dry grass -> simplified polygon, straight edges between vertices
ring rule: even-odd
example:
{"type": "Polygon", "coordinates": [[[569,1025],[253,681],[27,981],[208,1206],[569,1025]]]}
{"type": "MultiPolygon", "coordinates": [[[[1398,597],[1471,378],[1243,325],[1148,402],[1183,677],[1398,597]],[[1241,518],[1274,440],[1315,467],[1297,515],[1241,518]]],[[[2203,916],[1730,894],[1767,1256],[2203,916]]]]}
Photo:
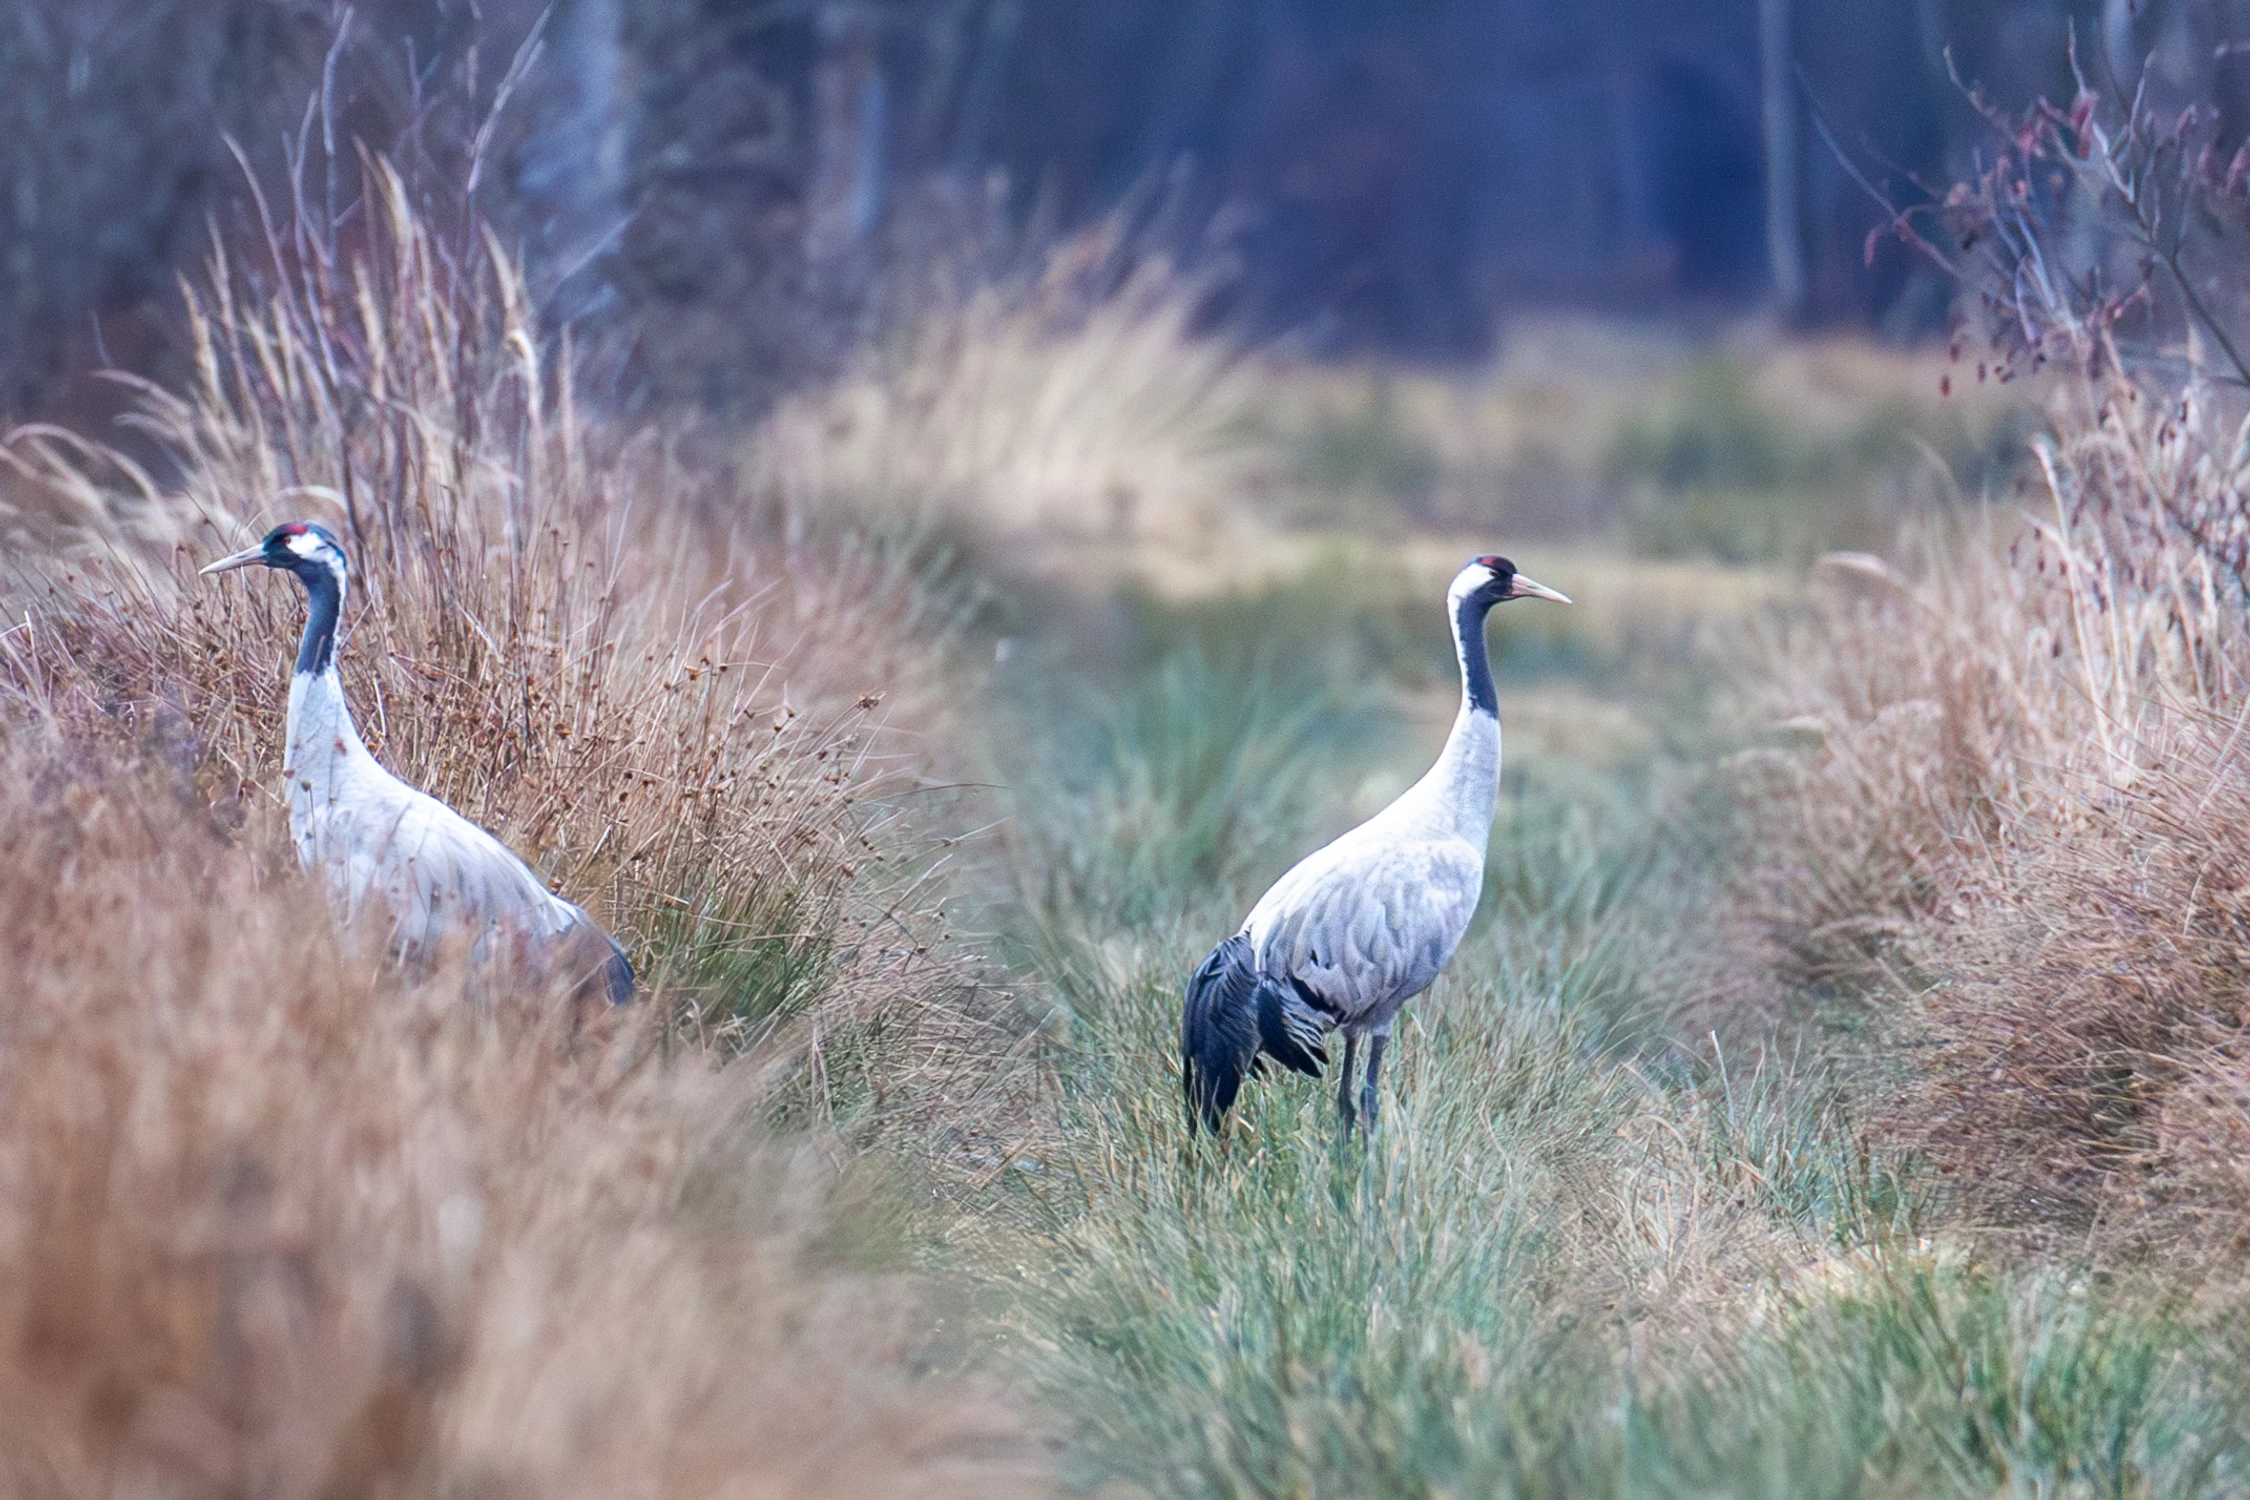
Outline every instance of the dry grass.
{"type": "Polygon", "coordinates": [[[897,1281],[838,1268],[821,1250],[823,1178],[761,1136],[753,1071],[648,1059],[646,1023],[572,1058],[551,1021],[561,1008],[443,976],[411,989],[334,938],[315,889],[214,828],[176,766],[116,759],[18,733],[9,754],[0,838],[0,941],[11,961],[0,1069],[0,1467],[13,1494],[996,1495],[1032,1487],[1021,1430],[985,1395],[912,1377],[910,1300],[897,1281]]]}
{"type": "Polygon", "coordinates": [[[2102,1232],[2118,1240],[2237,1242],[2250,1218],[2233,1148],[2242,1137],[2245,840],[2250,824],[2243,759],[2244,449],[2235,431],[2191,400],[2162,405],[2121,383],[2060,414],[2057,438],[2039,449],[2045,494],[2009,547],[1975,534],[1912,582],[1871,559],[1836,559],[1830,607],[1789,643],[1772,706],[1817,748],[1745,757],[1742,784],[1759,822],[1750,904],[1786,983],[1888,997],[1881,1016],[1914,1080],[1891,1125],[1939,1164],[1977,1213],[2012,1223],[2102,1232]]]}
{"type": "Polygon", "coordinates": [[[701,1036],[744,1044],[786,1027],[815,1047],[812,1085],[848,1038],[909,1049],[981,1040],[979,1023],[935,998],[958,990],[960,969],[941,957],[941,900],[912,878],[928,856],[894,812],[940,716],[936,676],[947,622],[905,564],[848,541],[796,542],[672,459],[661,442],[602,439],[572,409],[567,354],[548,365],[515,268],[488,238],[449,239],[415,220],[398,177],[370,162],[372,230],[356,255],[301,227],[276,229],[255,269],[220,258],[191,302],[199,383],[184,396],[144,389],[138,421],[175,469],[161,482],[123,457],[50,429],[23,430],[0,452],[35,497],[9,516],[20,559],[9,595],[11,677],[45,719],[70,731],[186,739],[199,748],[204,792],[223,806],[270,803],[301,598],[289,580],[250,574],[247,586],[193,578],[195,565],[291,515],[312,514],[342,531],[358,569],[342,653],[346,685],[372,749],[390,767],[494,830],[556,887],[613,928],[701,1036]]]}
{"type": "Polygon", "coordinates": [[[2250,790],[2223,733],[2179,743],[2126,793],[2101,788],[2074,827],[2028,827],[1983,868],[1986,886],[1938,937],[1934,957],[1953,979],[1928,1002],[1933,1080],[1924,1097],[1929,1145],[1951,1169],[1972,1171],[1977,1196],[2019,1218],[2098,1227],[2142,1242],[2216,1241],[2203,1248],[2229,1251],[2250,1226],[2235,1150],[2243,1140],[2241,1031],[2250,960],[2241,850],[2250,831],[2250,790]]]}
{"type": "Polygon", "coordinates": [[[1113,231],[1096,229],[1060,247],[1028,288],[983,291],[963,303],[938,306],[896,346],[873,355],[855,376],[784,401],[754,442],[753,472],[790,509],[817,512],[844,505],[864,514],[966,517],[1006,535],[1015,546],[1115,536],[1186,551],[1208,546],[1224,529],[1257,468],[1246,430],[1256,383],[1223,343],[1194,336],[1194,290],[1160,263],[1121,272],[1113,231]]]}
{"type": "Polygon", "coordinates": [[[932,851],[899,811],[939,727],[945,620],[908,567],[846,540],[794,541],[648,440],[602,440],[572,410],[570,370],[545,362],[515,268],[490,240],[418,223],[389,168],[375,161],[357,250],[296,221],[274,228],[255,265],[219,258],[191,299],[198,383],[184,394],[141,389],[138,420],[161,470],[53,428],[19,430],[0,451],[13,480],[0,659],[0,945],[10,969],[0,1034],[0,1482],[19,1494],[998,1495],[1039,1487],[1024,1428],[973,1384],[919,1378],[926,1324],[905,1281],[842,1265],[880,1263],[882,1236],[831,1211],[832,1167],[772,1140],[771,1121],[909,1132],[1032,1086],[1008,1061],[1014,1033],[950,945],[932,851]],[[657,999],[573,1037],[560,1004],[497,969],[410,980],[383,962],[367,932],[338,931],[288,855],[275,777],[301,598],[289,579],[197,580],[194,566],[300,513],[342,532],[357,569],[341,653],[347,691],[378,757],[488,826],[629,942],[657,999]],[[964,1052],[983,1060],[976,1099],[958,1089],[964,1052]]]}

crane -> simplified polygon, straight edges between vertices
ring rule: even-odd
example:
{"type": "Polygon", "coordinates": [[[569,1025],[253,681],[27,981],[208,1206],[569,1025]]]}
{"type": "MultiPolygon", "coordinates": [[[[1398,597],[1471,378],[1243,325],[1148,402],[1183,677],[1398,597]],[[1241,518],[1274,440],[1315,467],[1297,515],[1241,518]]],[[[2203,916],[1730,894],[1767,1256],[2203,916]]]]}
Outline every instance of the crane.
{"type": "Polygon", "coordinates": [[[257,565],[291,572],[307,593],[308,611],[289,690],[284,767],[292,837],[303,868],[323,874],[330,898],[349,917],[377,898],[388,908],[394,952],[411,965],[430,963],[448,938],[465,941],[472,961],[490,959],[501,949],[571,982],[574,993],[600,995],[620,1005],[632,997],[635,977],[622,948],[579,907],[555,895],[497,838],[432,796],[404,782],[377,763],[355,728],[335,661],[336,634],[350,573],[339,539],[318,524],[300,521],[278,525],[258,544],[203,567],[206,576],[257,565]]]}
{"type": "Polygon", "coordinates": [[[1215,948],[1188,979],[1180,1033],[1183,1081],[1190,1125],[1219,1130],[1245,1079],[1271,1062],[1317,1078],[1327,1065],[1326,1037],[1337,1029],[1345,1036],[1337,1107],[1347,1133],[1354,1127],[1353,1070],[1362,1039],[1369,1050],[1356,1117],[1376,1123],[1378,1074],[1392,1026],[1403,1005],[1432,984],[1456,950],[1479,900],[1500,772],[1501,734],[1485,639],[1486,616],[1498,603],[1530,597],[1569,604],[1568,596],[1524,576],[1503,556],[1473,558],[1452,580],[1446,599],[1462,684],[1461,705],[1445,745],[1432,769],[1384,810],[1301,860],[1258,900],[1239,929],[1215,948]]]}

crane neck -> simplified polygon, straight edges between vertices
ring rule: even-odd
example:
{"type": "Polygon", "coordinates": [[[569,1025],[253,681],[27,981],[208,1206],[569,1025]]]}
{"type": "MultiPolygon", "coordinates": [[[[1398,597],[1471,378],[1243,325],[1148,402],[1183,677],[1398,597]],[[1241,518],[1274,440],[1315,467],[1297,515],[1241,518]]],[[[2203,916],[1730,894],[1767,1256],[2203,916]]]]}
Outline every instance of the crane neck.
{"type": "Polygon", "coordinates": [[[1459,711],[1440,755],[1427,773],[1382,816],[1413,828],[1458,838],[1482,848],[1497,809],[1502,738],[1483,630],[1490,606],[1465,598],[1452,603],[1453,627],[1462,678],[1462,697],[1459,711]]]}
{"type": "Polygon", "coordinates": [[[285,769],[294,780],[293,792],[309,790],[302,783],[312,781],[324,797],[337,768],[368,755],[346,702],[335,657],[336,637],[346,583],[338,570],[316,566],[295,570],[308,595],[308,613],[290,686],[285,769]]]}
{"type": "Polygon", "coordinates": [[[1457,656],[1462,676],[1463,713],[1480,713],[1497,720],[1497,698],[1489,663],[1485,627],[1491,604],[1469,594],[1455,604],[1452,624],[1457,656]]]}
{"type": "Polygon", "coordinates": [[[345,585],[342,575],[331,568],[320,566],[305,566],[294,571],[308,594],[308,613],[294,670],[297,675],[318,675],[329,671],[333,665],[335,638],[340,618],[345,585]]]}

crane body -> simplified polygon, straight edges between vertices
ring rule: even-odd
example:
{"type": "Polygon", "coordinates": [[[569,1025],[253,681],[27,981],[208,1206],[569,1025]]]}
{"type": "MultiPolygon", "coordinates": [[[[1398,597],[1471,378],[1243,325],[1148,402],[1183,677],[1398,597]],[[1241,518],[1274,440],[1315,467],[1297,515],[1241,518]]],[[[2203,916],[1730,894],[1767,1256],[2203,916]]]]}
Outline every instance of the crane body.
{"type": "Polygon", "coordinates": [[[1255,903],[1239,930],[1212,951],[1188,981],[1181,1030],[1183,1080],[1191,1122],[1218,1129],[1244,1081],[1270,1062],[1316,1077],[1325,1069],[1327,1033],[1341,1030],[1345,1046],[1337,1106],[1348,1130],[1358,1117],[1374,1122],[1381,1059],[1399,1010],[1433,983],[1454,953],[1477,907],[1499,786],[1501,734],[1483,631],[1490,608],[1509,599],[1542,598],[1568,603],[1567,597],[1518,573],[1506,558],[1483,555],[1460,570],[1447,595],[1463,689],[1461,705],[1443,750],[1430,770],[1386,809],[1299,861],[1255,903]],[[1353,1070],[1362,1040],[1370,1049],[1357,1110],[1352,1101],[1353,1070]]]}
{"type": "Polygon", "coordinates": [[[517,961],[536,963],[617,1004],[631,999],[635,978],[621,947],[579,907],[551,893],[525,863],[489,832],[379,765],[356,730],[335,662],[335,638],[349,573],[341,546],[323,527],[297,521],[278,527],[259,545],[208,565],[206,575],[259,564],[292,572],[306,588],[309,609],[289,691],[284,772],[292,838],[303,868],[322,877],[332,903],[349,920],[378,907],[388,915],[394,951],[411,966],[430,963],[448,940],[463,942],[473,963],[508,954],[517,961]]]}

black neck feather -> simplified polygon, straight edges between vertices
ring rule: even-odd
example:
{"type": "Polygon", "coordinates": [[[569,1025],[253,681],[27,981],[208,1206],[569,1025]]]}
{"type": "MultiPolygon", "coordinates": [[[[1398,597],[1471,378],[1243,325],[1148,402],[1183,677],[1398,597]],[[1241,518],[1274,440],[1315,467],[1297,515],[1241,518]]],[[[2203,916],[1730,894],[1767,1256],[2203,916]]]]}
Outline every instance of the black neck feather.
{"type": "Polygon", "coordinates": [[[292,569],[308,594],[308,612],[295,669],[298,674],[316,674],[326,671],[332,663],[335,637],[342,602],[343,584],[341,577],[330,568],[314,564],[292,569]]]}
{"type": "Polygon", "coordinates": [[[1497,717],[1497,699],[1488,661],[1485,626],[1492,603],[1471,593],[1458,604],[1455,625],[1462,665],[1464,692],[1474,709],[1497,717]]]}

